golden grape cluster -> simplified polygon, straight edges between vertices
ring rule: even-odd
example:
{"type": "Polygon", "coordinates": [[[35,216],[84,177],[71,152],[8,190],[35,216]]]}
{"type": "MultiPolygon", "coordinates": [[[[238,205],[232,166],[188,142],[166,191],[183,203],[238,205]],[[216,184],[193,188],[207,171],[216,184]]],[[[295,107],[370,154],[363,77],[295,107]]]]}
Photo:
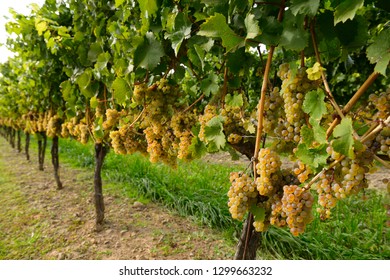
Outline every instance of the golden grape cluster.
{"type": "Polygon", "coordinates": [[[277,75],[281,78],[282,84],[280,92],[283,100],[284,116],[283,114],[274,130],[274,135],[280,139],[279,147],[284,142],[296,144],[300,142],[301,138],[300,132],[302,127],[306,122],[305,115],[302,108],[303,103],[306,93],[318,87],[318,82],[309,80],[307,77],[306,68],[302,67],[295,71],[291,69],[289,64],[285,63],[280,65],[277,75]]]}
{"type": "Polygon", "coordinates": [[[283,110],[280,109],[283,107],[283,99],[281,96],[279,87],[274,87],[269,93],[269,95],[266,95],[264,107],[264,123],[263,128],[265,133],[269,134],[273,134],[274,131],[278,125],[280,117],[281,118],[283,118],[284,114],[283,110]]]}
{"type": "Polygon", "coordinates": [[[373,158],[371,152],[364,146],[361,150],[357,152],[354,159],[345,158],[341,160],[341,156],[331,148],[327,150],[332,159],[340,161],[332,169],[328,170],[322,174],[319,181],[314,185],[318,194],[318,202],[319,206],[317,209],[322,219],[326,219],[330,217],[332,208],[335,207],[338,200],[343,199],[350,195],[357,193],[363,189],[368,187],[367,181],[365,175],[369,170],[369,166],[372,165],[373,158]]]}
{"type": "Polygon", "coordinates": [[[296,236],[304,232],[307,224],[313,220],[312,209],[314,198],[310,191],[296,185],[287,185],[283,187],[282,207],[282,211],[286,214],[286,221],[291,233],[296,236]]]}
{"type": "Polygon", "coordinates": [[[229,210],[231,214],[233,219],[242,220],[244,216],[249,210],[251,203],[254,203],[256,198],[258,194],[256,190],[256,186],[251,177],[246,174],[242,172],[232,172],[230,175],[231,186],[228,192],[229,201],[228,202],[229,210]]]}
{"type": "Polygon", "coordinates": [[[268,148],[260,149],[258,157],[258,162],[256,166],[257,172],[259,176],[256,180],[257,189],[260,194],[264,196],[269,196],[276,191],[275,189],[275,185],[280,179],[277,173],[280,169],[281,163],[279,156],[275,152],[268,148]]]}

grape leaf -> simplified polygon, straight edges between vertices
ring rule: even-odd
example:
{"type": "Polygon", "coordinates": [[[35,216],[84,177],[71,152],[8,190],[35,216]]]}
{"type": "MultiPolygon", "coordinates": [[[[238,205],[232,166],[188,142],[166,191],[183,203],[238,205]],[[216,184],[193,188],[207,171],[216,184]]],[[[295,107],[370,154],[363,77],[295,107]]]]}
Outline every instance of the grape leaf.
{"type": "Polygon", "coordinates": [[[246,39],[253,39],[262,33],[259,27],[258,23],[253,14],[248,13],[245,19],[245,24],[247,31],[246,39]]]}
{"type": "Polygon", "coordinates": [[[217,149],[220,149],[224,147],[226,143],[226,139],[224,134],[223,131],[223,123],[224,119],[220,116],[216,116],[209,121],[205,127],[205,137],[208,143],[211,143],[215,145],[217,149]]]}
{"type": "Polygon", "coordinates": [[[385,76],[386,76],[386,73],[390,59],[390,28],[386,28],[374,39],[374,41],[367,49],[367,57],[371,63],[376,63],[375,70],[385,76]]]}
{"type": "Polygon", "coordinates": [[[264,44],[269,45],[275,45],[279,44],[281,34],[282,34],[283,27],[282,29],[282,23],[279,22],[275,17],[270,16],[266,17],[262,17],[258,20],[260,21],[260,26],[262,26],[262,33],[259,37],[259,38],[264,44]]]}
{"type": "Polygon", "coordinates": [[[87,68],[83,73],[76,78],[76,82],[78,85],[82,94],[86,97],[89,98],[93,96],[89,89],[89,85],[91,84],[92,76],[92,72],[90,68],[87,68]]]}
{"type": "Polygon", "coordinates": [[[181,12],[177,14],[172,32],[168,32],[165,34],[165,38],[171,40],[172,44],[172,48],[174,49],[176,57],[184,39],[188,39],[191,33],[191,29],[192,23],[184,13],[181,12]]]}
{"type": "Polygon", "coordinates": [[[123,78],[117,77],[114,81],[112,85],[112,88],[114,92],[114,96],[118,104],[124,104],[126,100],[126,98],[129,94],[131,90],[130,86],[129,85],[123,78]]]}
{"type": "Polygon", "coordinates": [[[90,100],[90,107],[93,109],[97,108],[99,103],[96,97],[97,96],[93,96],[90,100]]]}
{"type": "Polygon", "coordinates": [[[224,15],[217,13],[215,15],[210,17],[200,26],[200,30],[197,34],[201,36],[221,38],[222,44],[226,49],[227,52],[233,51],[238,48],[244,46],[244,42],[243,38],[234,33],[234,31],[230,28],[226,22],[226,19],[224,15]]]}
{"type": "Polygon", "coordinates": [[[97,62],[95,64],[95,69],[101,71],[106,68],[107,64],[111,58],[111,55],[107,52],[105,52],[98,55],[97,62]]]}
{"type": "Polygon", "coordinates": [[[193,137],[191,141],[191,145],[189,147],[189,151],[190,151],[193,158],[200,158],[207,153],[207,149],[205,144],[197,137],[193,137]]]}
{"type": "Polygon", "coordinates": [[[335,8],[334,17],[334,25],[335,25],[340,22],[344,22],[348,20],[349,19],[353,19],[358,9],[359,9],[363,6],[364,2],[364,0],[344,0],[335,8]]]}
{"type": "Polygon", "coordinates": [[[309,166],[314,170],[316,170],[321,167],[326,165],[327,163],[328,153],[327,155],[326,149],[327,145],[325,144],[320,145],[314,148],[310,147],[304,143],[302,143],[298,145],[297,150],[294,155],[305,164],[309,166]]]}
{"type": "Polygon", "coordinates": [[[45,21],[40,21],[36,20],[35,23],[35,27],[37,31],[40,36],[47,30],[48,26],[47,22],[45,21]]]}
{"type": "Polygon", "coordinates": [[[233,107],[239,107],[243,106],[243,99],[242,94],[234,94],[236,95],[227,94],[225,97],[225,101],[226,105],[233,107]]]}
{"type": "Polygon", "coordinates": [[[117,8],[125,2],[125,0],[115,0],[115,7],[117,8]]]}
{"type": "Polygon", "coordinates": [[[318,88],[317,90],[313,90],[307,93],[304,100],[302,108],[305,113],[309,114],[310,118],[312,118],[317,121],[321,120],[322,116],[327,112],[326,104],[324,100],[325,96],[325,95],[322,89],[318,88]]]}
{"type": "Polygon", "coordinates": [[[350,118],[346,117],[341,121],[339,125],[336,126],[333,132],[333,135],[336,139],[333,140],[332,146],[334,150],[335,151],[352,159],[354,158],[353,145],[354,145],[353,132],[352,120],[350,118]]]}
{"type": "Polygon", "coordinates": [[[290,8],[293,14],[295,15],[299,14],[298,13],[307,15],[313,17],[311,16],[315,16],[319,7],[320,1],[321,0],[291,0],[291,4],[290,8]]]}
{"type": "Polygon", "coordinates": [[[254,216],[255,221],[259,221],[260,222],[264,221],[265,217],[265,209],[256,205],[256,203],[252,203],[249,210],[254,216]]]}
{"type": "Polygon", "coordinates": [[[164,51],[160,43],[155,38],[153,32],[147,32],[145,36],[144,40],[136,49],[134,55],[134,63],[136,67],[140,67],[149,70],[153,70],[160,62],[161,57],[164,55],[164,51]]]}
{"type": "Polygon", "coordinates": [[[96,61],[98,56],[103,52],[103,49],[100,43],[96,42],[94,43],[92,43],[88,52],[88,59],[93,62],[95,62],[96,61]]]}
{"type": "Polygon", "coordinates": [[[201,89],[205,94],[207,96],[211,95],[209,94],[214,94],[218,91],[219,87],[218,82],[218,76],[213,73],[211,73],[208,77],[202,80],[200,86],[201,89]]]}
{"type": "Polygon", "coordinates": [[[281,35],[280,41],[280,45],[285,47],[285,48],[297,51],[303,50],[308,44],[309,34],[304,28],[304,15],[300,15],[294,16],[291,11],[292,10],[287,10],[285,14],[285,18],[283,22],[283,31],[281,35]]]}
{"type": "Polygon", "coordinates": [[[313,66],[313,67],[307,69],[306,72],[308,75],[308,79],[313,80],[317,80],[321,78],[321,72],[327,70],[321,66],[318,62],[314,62],[316,63],[313,66]]]}

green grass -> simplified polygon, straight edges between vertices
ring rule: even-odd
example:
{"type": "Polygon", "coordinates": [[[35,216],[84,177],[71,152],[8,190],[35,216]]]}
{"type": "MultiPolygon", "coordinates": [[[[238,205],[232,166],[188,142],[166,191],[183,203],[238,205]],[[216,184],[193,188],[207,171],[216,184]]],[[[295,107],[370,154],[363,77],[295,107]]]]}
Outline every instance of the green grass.
{"type": "MultiPolygon", "coordinates": [[[[144,201],[152,200],[176,211],[180,214],[196,220],[212,227],[221,229],[222,233],[232,245],[236,243],[236,238],[241,228],[241,223],[232,220],[228,211],[226,194],[229,187],[228,173],[238,168],[219,164],[212,164],[197,160],[190,163],[181,163],[177,169],[173,169],[161,164],[151,164],[147,159],[140,155],[121,156],[110,152],[107,156],[103,169],[105,190],[118,189],[122,191],[124,195],[144,201]]],[[[295,238],[285,229],[271,227],[261,238],[261,247],[258,254],[260,258],[279,259],[390,259],[389,238],[389,229],[385,227],[386,220],[385,199],[384,195],[374,191],[366,191],[367,201],[355,196],[340,202],[332,212],[332,218],[326,221],[320,221],[318,215],[308,227],[305,234],[295,238]]],[[[60,161],[69,163],[76,167],[93,169],[94,163],[93,149],[91,145],[82,145],[74,141],[60,139],[60,161]]]]}

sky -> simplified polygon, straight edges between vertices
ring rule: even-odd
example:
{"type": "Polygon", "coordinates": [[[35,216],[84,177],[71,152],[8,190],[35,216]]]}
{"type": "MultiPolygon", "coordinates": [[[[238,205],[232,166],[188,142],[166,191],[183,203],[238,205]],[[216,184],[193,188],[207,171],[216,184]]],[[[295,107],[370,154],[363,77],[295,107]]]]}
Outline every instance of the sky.
{"type": "MultiPolygon", "coordinates": [[[[7,33],[5,29],[5,25],[8,20],[3,17],[6,16],[10,19],[12,19],[12,15],[9,12],[9,8],[12,8],[18,12],[26,15],[30,14],[31,10],[29,6],[32,2],[42,6],[45,0],[0,0],[0,44],[5,44],[7,39],[7,33]]],[[[0,63],[7,61],[8,57],[13,55],[10,53],[5,46],[0,46],[0,63]]]]}

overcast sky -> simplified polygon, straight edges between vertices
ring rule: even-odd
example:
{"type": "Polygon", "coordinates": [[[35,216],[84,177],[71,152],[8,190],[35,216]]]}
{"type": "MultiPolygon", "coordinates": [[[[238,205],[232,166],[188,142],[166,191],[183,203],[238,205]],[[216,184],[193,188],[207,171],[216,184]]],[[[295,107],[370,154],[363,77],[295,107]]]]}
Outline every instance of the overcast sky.
{"type": "MultiPolygon", "coordinates": [[[[42,6],[45,0],[0,0],[0,43],[6,44],[7,34],[5,30],[5,24],[8,20],[3,17],[6,16],[12,20],[12,16],[9,12],[9,8],[13,8],[15,10],[19,13],[26,14],[26,15],[30,14],[31,9],[29,6],[32,2],[42,6]]],[[[0,63],[4,62],[13,54],[9,52],[5,46],[0,46],[0,63]]]]}

